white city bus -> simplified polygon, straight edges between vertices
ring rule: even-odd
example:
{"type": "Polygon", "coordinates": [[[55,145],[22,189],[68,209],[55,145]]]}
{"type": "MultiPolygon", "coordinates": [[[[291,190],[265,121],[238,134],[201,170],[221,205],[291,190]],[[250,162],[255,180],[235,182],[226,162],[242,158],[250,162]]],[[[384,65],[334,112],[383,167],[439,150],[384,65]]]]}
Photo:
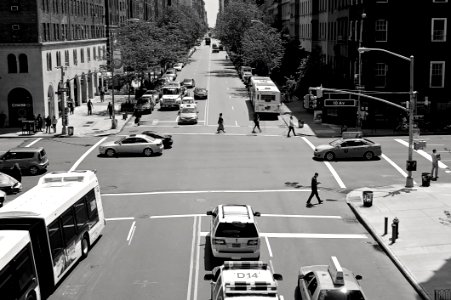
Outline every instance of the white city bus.
{"type": "Polygon", "coordinates": [[[257,113],[280,114],[280,105],[281,103],[280,92],[275,84],[269,77],[253,76],[250,80],[250,95],[251,101],[255,112],[257,113]]]}
{"type": "Polygon", "coordinates": [[[90,247],[100,236],[105,226],[104,214],[101,199],[98,179],[93,171],[71,171],[67,172],[52,172],[41,177],[37,185],[2,208],[0,208],[0,231],[7,230],[21,230],[28,231],[31,237],[32,245],[41,292],[44,298],[51,294],[58,283],[63,277],[78,260],[87,256],[90,247]]]}
{"type": "Polygon", "coordinates": [[[41,297],[35,262],[29,232],[22,230],[0,230],[0,296],[2,300],[40,300],[41,297]]]}

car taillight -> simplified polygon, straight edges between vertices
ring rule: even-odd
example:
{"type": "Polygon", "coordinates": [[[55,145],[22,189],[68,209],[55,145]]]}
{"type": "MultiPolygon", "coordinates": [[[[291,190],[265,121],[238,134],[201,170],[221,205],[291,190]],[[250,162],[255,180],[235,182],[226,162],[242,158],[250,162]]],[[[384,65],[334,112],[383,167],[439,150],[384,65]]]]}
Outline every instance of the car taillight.
{"type": "Polygon", "coordinates": [[[256,240],[249,240],[247,244],[250,246],[253,246],[258,245],[258,239],[256,240]]]}
{"type": "Polygon", "coordinates": [[[219,239],[214,238],[213,240],[213,244],[219,245],[223,245],[225,244],[225,240],[219,239]]]}

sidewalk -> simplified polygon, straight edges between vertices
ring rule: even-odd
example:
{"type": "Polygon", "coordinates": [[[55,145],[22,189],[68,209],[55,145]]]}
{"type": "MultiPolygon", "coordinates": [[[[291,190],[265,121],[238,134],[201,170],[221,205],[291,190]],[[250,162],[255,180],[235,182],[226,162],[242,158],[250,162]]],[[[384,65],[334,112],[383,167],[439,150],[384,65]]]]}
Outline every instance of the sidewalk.
{"type": "MultiPolygon", "coordinates": [[[[417,186],[411,189],[396,185],[379,188],[363,188],[350,192],[347,196],[347,203],[367,229],[383,248],[397,266],[424,299],[434,299],[434,293],[443,293],[449,296],[451,292],[451,183],[432,182],[430,187],[417,186]],[[364,190],[374,191],[373,205],[369,207],[363,207],[362,194],[364,190]],[[399,218],[399,237],[393,244],[391,240],[392,231],[391,227],[394,218],[399,218]],[[384,217],[388,217],[388,233],[384,235],[384,217]]],[[[439,299],[450,299],[448,298],[435,298],[439,299]]]]}
{"type": "MultiPolygon", "coordinates": [[[[107,105],[112,99],[111,95],[105,95],[105,99],[104,102],[100,102],[100,96],[95,96],[92,100],[93,106],[92,111],[92,115],[87,115],[87,104],[83,102],[81,106],[75,107],[74,114],[69,114],[69,122],[68,127],[72,126],[74,130],[73,137],[86,136],[99,136],[119,133],[132,116],[127,113],[127,117],[124,121],[123,115],[120,111],[121,103],[127,100],[129,96],[123,95],[115,95],[115,109],[117,124],[116,129],[111,129],[112,125],[112,119],[110,119],[107,109],[107,105]]],[[[65,136],[69,137],[67,129],[66,135],[62,135],[62,119],[59,118],[55,133],[45,133],[45,126],[43,126],[43,131],[32,134],[22,134],[21,128],[0,128],[0,137],[8,138],[19,137],[60,137],[65,136]]],[[[131,100],[135,97],[131,96],[131,100]]]]}

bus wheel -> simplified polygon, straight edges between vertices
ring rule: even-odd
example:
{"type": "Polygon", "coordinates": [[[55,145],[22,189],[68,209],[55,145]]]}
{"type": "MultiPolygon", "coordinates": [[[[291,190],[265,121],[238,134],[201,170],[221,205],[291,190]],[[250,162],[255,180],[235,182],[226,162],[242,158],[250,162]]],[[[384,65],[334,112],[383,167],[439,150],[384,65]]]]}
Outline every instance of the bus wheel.
{"type": "Polygon", "coordinates": [[[88,256],[89,248],[89,242],[87,236],[85,235],[82,240],[81,243],[82,259],[86,258],[88,256]]]}

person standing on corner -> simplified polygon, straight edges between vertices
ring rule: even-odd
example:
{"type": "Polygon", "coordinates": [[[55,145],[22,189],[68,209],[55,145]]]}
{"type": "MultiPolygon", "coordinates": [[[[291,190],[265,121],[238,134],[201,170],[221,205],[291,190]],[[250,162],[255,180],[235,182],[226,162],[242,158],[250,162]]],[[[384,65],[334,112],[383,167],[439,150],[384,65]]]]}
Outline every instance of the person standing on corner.
{"type": "Polygon", "coordinates": [[[50,129],[52,121],[50,117],[51,116],[47,116],[45,119],[45,126],[46,130],[45,133],[50,133],[50,129]]]}
{"type": "Polygon", "coordinates": [[[108,106],[107,108],[109,115],[110,120],[112,117],[113,109],[110,101],[108,104],[108,106]]]}
{"type": "Polygon", "coordinates": [[[432,152],[431,156],[432,160],[431,180],[436,181],[438,178],[438,163],[440,159],[440,154],[436,153],[436,149],[433,149],[432,152]]]}
{"type": "Polygon", "coordinates": [[[89,99],[87,103],[88,113],[88,115],[92,115],[92,107],[93,105],[91,99],[89,99]]]}
{"type": "Polygon", "coordinates": [[[42,125],[43,121],[41,116],[39,113],[36,119],[36,130],[40,132],[42,132],[42,125]]]}
{"type": "Polygon", "coordinates": [[[56,126],[58,121],[57,120],[55,116],[53,116],[52,119],[52,123],[53,133],[56,133],[56,126]]]}
{"type": "Polygon", "coordinates": [[[222,131],[224,133],[225,133],[224,126],[224,121],[222,117],[222,113],[219,114],[218,123],[217,134],[218,134],[222,131]]]}
{"type": "Polygon", "coordinates": [[[290,132],[292,131],[294,136],[296,136],[295,129],[294,131],[295,124],[293,118],[292,114],[291,116],[290,114],[289,126],[289,130],[287,136],[288,137],[290,137],[290,132]]]}
{"type": "Polygon", "coordinates": [[[313,205],[310,202],[314,195],[317,199],[318,200],[318,204],[320,204],[323,202],[320,198],[318,194],[318,184],[320,184],[321,183],[317,181],[318,173],[315,173],[311,180],[311,193],[306,203],[306,206],[309,207],[313,205]]]}
{"type": "Polygon", "coordinates": [[[254,127],[252,131],[252,133],[256,133],[255,129],[257,128],[261,134],[262,130],[260,128],[260,119],[258,113],[254,113],[254,127]]]}

